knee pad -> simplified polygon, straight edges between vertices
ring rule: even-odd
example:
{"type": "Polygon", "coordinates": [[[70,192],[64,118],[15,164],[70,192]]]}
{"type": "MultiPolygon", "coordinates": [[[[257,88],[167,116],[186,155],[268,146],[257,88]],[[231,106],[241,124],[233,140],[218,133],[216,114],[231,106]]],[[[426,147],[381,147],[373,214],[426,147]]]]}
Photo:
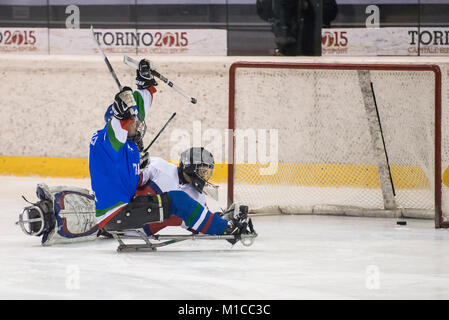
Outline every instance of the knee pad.
{"type": "Polygon", "coordinates": [[[158,195],[138,196],[120,210],[103,228],[107,231],[119,231],[129,229],[135,229],[143,227],[145,224],[153,222],[161,222],[170,216],[171,207],[171,203],[170,199],[166,193],[158,195]]]}

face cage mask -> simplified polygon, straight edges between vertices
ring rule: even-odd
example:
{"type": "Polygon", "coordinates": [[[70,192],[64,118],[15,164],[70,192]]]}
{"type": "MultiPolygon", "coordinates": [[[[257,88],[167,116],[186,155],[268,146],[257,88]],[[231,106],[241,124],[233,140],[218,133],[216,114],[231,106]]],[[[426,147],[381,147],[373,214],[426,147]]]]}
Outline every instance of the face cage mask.
{"type": "Polygon", "coordinates": [[[207,168],[209,173],[208,175],[208,179],[206,180],[201,177],[197,174],[195,173],[196,178],[197,176],[197,181],[201,181],[201,192],[204,193],[209,196],[218,201],[218,190],[219,186],[211,183],[208,181],[211,177],[213,172],[212,168],[208,167],[207,168]]]}
{"type": "Polygon", "coordinates": [[[136,133],[134,136],[127,138],[131,141],[135,142],[136,144],[139,148],[139,152],[143,151],[143,138],[145,135],[147,128],[146,123],[145,121],[141,121],[136,118],[137,119],[133,121],[139,121],[139,123],[136,129],[136,133]]]}
{"type": "Polygon", "coordinates": [[[213,173],[213,167],[209,166],[201,165],[199,166],[197,166],[195,172],[198,177],[203,180],[207,183],[208,181],[211,177],[213,173]]]}
{"type": "Polygon", "coordinates": [[[213,166],[209,166],[202,164],[204,165],[197,165],[193,166],[193,171],[191,166],[189,169],[191,170],[184,170],[184,171],[192,180],[191,184],[200,192],[206,191],[204,189],[206,186],[210,189],[215,189],[219,187],[207,181],[211,178],[211,177],[213,173],[213,166]]]}

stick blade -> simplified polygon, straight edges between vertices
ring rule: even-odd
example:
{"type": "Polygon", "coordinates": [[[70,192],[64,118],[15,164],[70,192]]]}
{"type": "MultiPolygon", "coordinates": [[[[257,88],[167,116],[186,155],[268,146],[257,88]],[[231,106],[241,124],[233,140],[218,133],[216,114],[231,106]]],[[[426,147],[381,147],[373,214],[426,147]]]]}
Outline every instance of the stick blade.
{"type": "Polygon", "coordinates": [[[128,56],[124,55],[123,60],[124,63],[129,66],[137,70],[138,68],[139,62],[135,60],[128,56]]]}

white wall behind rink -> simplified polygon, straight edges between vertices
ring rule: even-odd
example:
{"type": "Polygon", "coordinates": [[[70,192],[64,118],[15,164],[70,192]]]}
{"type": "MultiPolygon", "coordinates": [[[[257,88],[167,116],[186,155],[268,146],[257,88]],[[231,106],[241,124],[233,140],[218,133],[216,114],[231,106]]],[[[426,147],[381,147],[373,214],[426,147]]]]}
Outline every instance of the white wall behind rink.
{"type": "MultiPolygon", "coordinates": [[[[112,103],[114,95],[118,90],[101,56],[0,55],[0,108],[2,116],[2,123],[0,133],[0,156],[23,156],[77,158],[87,158],[90,138],[94,132],[104,126],[103,116],[108,105],[112,103]]],[[[171,151],[176,144],[172,135],[173,130],[185,129],[192,139],[193,126],[201,125],[201,130],[214,129],[224,132],[227,127],[228,115],[228,75],[230,65],[236,61],[330,62],[351,63],[424,63],[439,64],[443,75],[443,113],[447,111],[449,97],[448,82],[449,58],[427,57],[418,58],[404,57],[379,58],[343,57],[333,58],[327,57],[174,57],[157,56],[151,59],[155,68],[182,89],[197,99],[198,103],[194,105],[160,81],[151,111],[147,121],[148,128],[144,144],[149,143],[174,111],[178,114],[150,150],[151,155],[174,160],[171,151]]],[[[111,56],[109,58],[122,84],[135,88],[134,82],[135,72],[122,63],[123,56],[111,56]]],[[[255,113],[262,112],[269,116],[268,112],[277,112],[274,110],[254,110],[255,113]]],[[[144,57],[133,57],[139,59],[144,57]]]]}

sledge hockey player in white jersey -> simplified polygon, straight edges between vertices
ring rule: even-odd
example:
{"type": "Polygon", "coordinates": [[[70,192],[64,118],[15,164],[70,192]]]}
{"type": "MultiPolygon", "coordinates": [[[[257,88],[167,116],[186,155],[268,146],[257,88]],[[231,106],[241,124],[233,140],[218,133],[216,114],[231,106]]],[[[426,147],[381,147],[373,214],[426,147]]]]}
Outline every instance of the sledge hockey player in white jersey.
{"type": "MultiPolygon", "coordinates": [[[[206,198],[203,188],[207,185],[213,186],[208,182],[213,173],[215,162],[212,154],[202,147],[195,147],[185,150],[181,155],[178,167],[158,157],[150,157],[149,165],[142,170],[142,178],[143,186],[137,190],[136,195],[145,195],[150,194],[154,195],[173,190],[181,190],[188,194],[191,198],[200,203],[203,207],[207,207],[206,198]]],[[[173,216],[161,222],[147,224],[143,229],[147,235],[153,235],[167,226],[180,226],[192,232],[196,233],[198,231],[188,227],[183,220],[175,216],[173,216]]]]}

